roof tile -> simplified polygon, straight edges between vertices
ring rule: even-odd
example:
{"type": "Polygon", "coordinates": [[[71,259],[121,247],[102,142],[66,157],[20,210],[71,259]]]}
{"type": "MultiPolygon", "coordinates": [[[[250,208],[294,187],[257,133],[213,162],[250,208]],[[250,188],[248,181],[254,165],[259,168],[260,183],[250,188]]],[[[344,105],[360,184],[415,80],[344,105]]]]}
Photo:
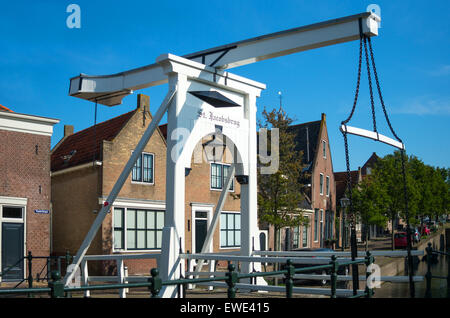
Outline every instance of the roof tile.
{"type": "Polygon", "coordinates": [[[78,132],[65,138],[62,142],[51,155],[51,171],[57,171],[85,163],[91,162],[95,160],[102,160],[101,155],[101,146],[104,140],[110,141],[114,139],[128,121],[134,114],[136,110],[134,110],[85,129],[78,132]]]}
{"type": "Polygon", "coordinates": [[[5,106],[4,106],[0,104],[0,111],[13,112],[13,111],[5,106]]]}

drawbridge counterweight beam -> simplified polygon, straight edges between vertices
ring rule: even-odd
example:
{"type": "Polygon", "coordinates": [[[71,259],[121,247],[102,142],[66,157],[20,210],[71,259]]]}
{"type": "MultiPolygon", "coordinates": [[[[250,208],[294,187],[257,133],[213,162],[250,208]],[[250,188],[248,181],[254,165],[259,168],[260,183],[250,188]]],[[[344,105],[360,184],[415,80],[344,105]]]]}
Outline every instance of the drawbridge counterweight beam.
{"type": "MultiPolygon", "coordinates": [[[[273,33],[201,51],[183,56],[183,57],[216,68],[220,73],[224,70],[272,58],[322,47],[360,39],[360,21],[362,28],[361,32],[368,37],[378,36],[378,23],[381,19],[376,15],[369,12],[363,13],[273,33]]],[[[82,74],[70,80],[69,95],[91,101],[96,101],[102,105],[113,106],[121,104],[124,97],[136,90],[167,83],[167,77],[158,63],[110,75],[90,75],[82,74]]]]}

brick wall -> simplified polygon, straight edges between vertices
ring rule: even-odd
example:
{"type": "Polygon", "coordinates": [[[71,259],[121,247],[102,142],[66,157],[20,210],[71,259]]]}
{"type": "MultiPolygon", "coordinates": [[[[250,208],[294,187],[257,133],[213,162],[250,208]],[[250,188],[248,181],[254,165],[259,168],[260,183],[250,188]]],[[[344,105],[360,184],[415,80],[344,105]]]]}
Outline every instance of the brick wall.
{"type": "MultiPolygon", "coordinates": [[[[35,213],[34,210],[50,210],[50,158],[49,154],[50,148],[50,137],[41,135],[10,131],[0,130],[0,196],[20,197],[28,199],[25,218],[26,242],[26,251],[31,251],[33,255],[40,256],[45,256],[50,254],[50,214],[43,214],[35,213]]],[[[35,275],[44,263],[43,261],[35,261],[33,264],[33,272],[35,275]]]]}
{"type": "MultiPolygon", "coordinates": [[[[141,108],[127,123],[113,141],[103,143],[103,155],[102,178],[101,194],[104,198],[109,194],[132,153],[152,119],[148,112],[145,112],[145,122],[141,108]]],[[[166,144],[164,138],[161,133],[157,130],[152,136],[143,151],[154,154],[154,184],[144,184],[132,183],[130,175],[119,193],[118,198],[124,198],[165,201],[166,150],[166,144]]],[[[105,219],[102,225],[102,234],[101,236],[102,246],[101,250],[102,254],[112,254],[112,215],[110,212],[105,219]]],[[[128,267],[129,274],[149,274],[150,269],[156,266],[156,260],[127,260],[124,265],[128,267]]],[[[105,263],[105,273],[115,273],[116,269],[115,265],[110,263],[105,263]]]]}
{"type": "MultiPolygon", "coordinates": [[[[331,156],[330,142],[327,130],[325,114],[322,114],[322,117],[320,131],[318,137],[316,153],[314,154],[314,160],[313,171],[311,177],[311,198],[313,211],[304,212],[304,216],[309,216],[308,239],[308,247],[313,248],[320,248],[320,227],[322,227],[322,233],[324,236],[325,226],[325,221],[326,211],[332,211],[336,216],[336,192],[332,161],[331,156]],[[315,234],[315,228],[314,224],[315,216],[315,209],[318,209],[318,237],[317,241],[314,240],[315,234]],[[320,174],[323,173],[323,194],[320,194],[320,174]],[[329,176],[329,196],[326,195],[326,177],[329,176]],[[326,157],[323,156],[322,140],[326,141],[326,157]],[[323,222],[320,222],[321,217],[320,210],[323,210],[323,222]]],[[[274,237],[275,233],[271,225],[269,235],[269,248],[274,249],[274,237]]],[[[285,228],[281,230],[280,237],[282,251],[285,247],[286,231],[285,228]]],[[[299,242],[302,242],[303,231],[303,227],[300,227],[299,236],[299,242]]],[[[335,230],[334,219],[330,225],[333,229],[333,235],[335,235],[335,230]]],[[[291,234],[291,243],[293,238],[291,234]]]]}
{"type": "MultiPolygon", "coordinates": [[[[208,139],[206,137],[204,141],[199,141],[195,148],[191,158],[191,166],[192,170],[186,178],[185,205],[185,229],[186,237],[184,251],[189,250],[192,254],[192,226],[193,222],[192,217],[192,203],[208,203],[213,204],[213,214],[219,199],[221,191],[215,190],[210,190],[210,163],[204,158],[201,163],[195,163],[193,158],[200,158],[201,155],[195,153],[199,151],[203,151],[201,144],[208,139]],[[187,225],[188,221],[191,225],[189,229],[187,225]]],[[[240,185],[234,178],[234,191],[229,193],[224,204],[223,211],[232,212],[240,212],[240,199],[235,196],[240,195],[240,185]]],[[[213,237],[213,248],[214,252],[220,252],[220,219],[213,237]]],[[[228,148],[222,160],[223,163],[230,163],[231,155],[228,148]]],[[[211,214],[210,218],[212,219],[213,215],[211,214]]],[[[226,249],[226,251],[230,251],[230,249],[226,249]]]]}
{"type": "MultiPolygon", "coordinates": [[[[331,157],[330,144],[324,116],[323,114],[317,152],[314,165],[314,171],[312,183],[312,205],[314,209],[323,210],[323,216],[324,214],[323,222],[320,222],[320,214],[319,217],[319,226],[323,226],[322,233],[325,231],[325,214],[327,210],[336,212],[335,185],[332,161],[331,157]],[[330,192],[329,196],[326,196],[326,178],[328,175],[330,179],[329,184],[330,188],[330,192]],[[320,173],[323,173],[323,195],[320,194],[320,173]],[[322,146],[322,140],[326,141],[326,158],[323,157],[322,146]]],[[[317,242],[314,242],[314,213],[311,220],[311,236],[312,248],[316,248],[320,247],[320,237],[317,242]]],[[[334,222],[333,225],[333,234],[334,232],[334,222]]]]}
{"type": "MultiPolygon", "coordinates": [[[[91,212],[95,209],[100,210],[99,198],[108,196],[130,156],[152,119],[149,113],[145,111],[145,121],[142,110],[147,104],[138,102],[138,111],[133,115],[115,138],[111,141],[104,141],[102,148],[102,166],[95,168],[91,167],[72,172],[55,175],[52,179],[53,207],[57,214],[53,222],[55,229],[53,239],[56,253],[63,255],[67,249],[72,254],[76,253],[80,245],[96,216],[91,212]]],[[[166,152],[167,148],[164,136],[156,130],[143,151],[154,154],[154,184],[144,184],[132,183],[130,174],[119,193],[118,199],[128,199],[165,201],[166,181],[166,152]]],[[[184,246],[183,251],[192,251],[192,208],[191,203],[205,203],[214,205],[213,212],[220,195],[220,191],[210,190],[210,164],[205,161],[201,163],[192,163],[192,171],[186,178],[185,206],[186,222],[184,246]],[[190,221],[190,227],[186,226],[190,221]]],[[[100,229],[87,254],[109,254],[113,253],[112,226],[112,213],[108,213],[100,229]]],[[[155,260],[126,260],[124,265],[128,267],[129,274],[148,274],[151,268],[157,265],[155,260]]],[[[117,270],[114,262],[93,262],[89,269],[91,273],[97,273],[107,275],[114,275],[117,270]]],[[[223,211],[240,211],[240,200],[228,195],[223,211]]],[[[220,251],[220,230],[218,226],[213,239],[214,251],[220,251]]],[[[240,194],[240,185],[234,180],[234,194],[240,194]]],[[[196,149],[202,151],[200,140],[196,149]]],[[[225,158],[230,159],[229,152],[225,158]]]]}

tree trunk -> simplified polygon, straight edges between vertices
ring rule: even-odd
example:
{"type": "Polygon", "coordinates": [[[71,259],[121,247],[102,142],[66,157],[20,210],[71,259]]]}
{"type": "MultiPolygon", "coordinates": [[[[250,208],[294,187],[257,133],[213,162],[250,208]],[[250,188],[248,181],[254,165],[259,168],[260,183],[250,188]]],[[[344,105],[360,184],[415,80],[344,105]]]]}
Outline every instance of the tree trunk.
{"type": "Polygon", "coordinates": [[[394,232],[395,232],[394,226],[395,214],[393,213],[392,212],[391,217],[392,230],[391,237],[391,249],[394,250],[395,250],[394,238],[395,238],[394,232]]]}
{"type": "Polygon", "coordinates": [[[365,251],[369,250],[368,249],[369,237],[369,233],[370,227],[369,229],[369,224],[366,224],[365,242],[365,251]]]}
{"type": "MultiPolygon", "coordinates": [[[[281,229],[277,227],[274,227],[274,249],[275,251],[279,251],[281,250],[280,241],[281,241],[280,239],[281,229]]],[[[278,271],[279,267],[279,263],[274,263],[274,271],[278,271]]],[[[274,285],[277,286],[278,284],[278,277],[275,277],[274,280],[274,285]]]]}

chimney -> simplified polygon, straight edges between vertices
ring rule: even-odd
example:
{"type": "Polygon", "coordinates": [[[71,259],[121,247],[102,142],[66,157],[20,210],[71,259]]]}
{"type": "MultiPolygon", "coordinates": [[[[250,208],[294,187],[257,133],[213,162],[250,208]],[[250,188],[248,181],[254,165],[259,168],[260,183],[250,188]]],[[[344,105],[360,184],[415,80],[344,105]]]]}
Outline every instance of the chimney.
{"type": "Polygon", "coordinates": [[[324,113],[321,114],[321,119],[322,121],[326,121],[326,114],[324,113]]]}
{"type": "Polygon", "coordinates": [[[142,94],[138,94],[137,97],[137,108],[142,110],[142,112],[149,112],[149,105],[150,97],[146,95],[142,94]]]}
{"type": "Polygon", "coordinates": [[[74,126],[72,125],[64,125],[64,137],[66,137],[72,135],[74,132],[74,126]]]}

